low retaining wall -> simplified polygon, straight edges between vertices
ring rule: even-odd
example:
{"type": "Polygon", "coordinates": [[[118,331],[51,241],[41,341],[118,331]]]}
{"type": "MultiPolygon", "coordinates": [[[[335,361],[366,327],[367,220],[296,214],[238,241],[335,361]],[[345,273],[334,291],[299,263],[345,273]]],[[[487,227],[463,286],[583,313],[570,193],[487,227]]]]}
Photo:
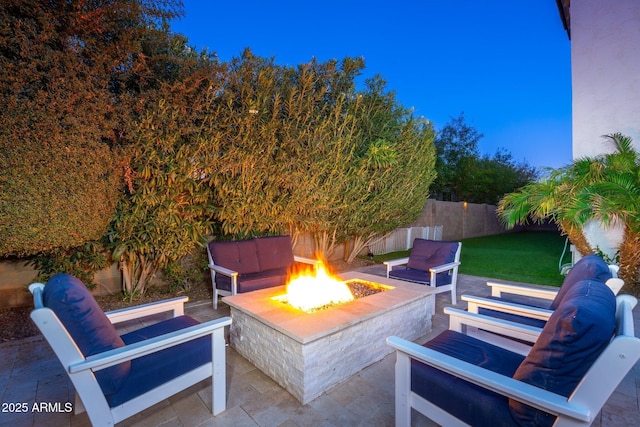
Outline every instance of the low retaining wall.
{"type": "MultiPolygon", "coordinates": [[[[33,267],[26,265],[26,261],[22,260],[0,261],[0,308],[27,306],[33,306],[33,299],[31,294],[28,290],[28,285],[32,283],[36,280],[38,273],[33,267]]],[[[119,292],[121,291],[121,275],[117,265],[115,264],[110,267],[96,273],[94,281],[98,286],[91,292],[95,295],[102,295],[119,292]]]]}
{"type": "MultiPolygon", "coordinates": [[[[503,233],[507,231],[501,224],[496,214],[496,206],[483,204],[474,204],[463,202],[447,202],[428,199],[420,216],[410,227],[431,227],[442,226],[442,232],[440,238],[444,240],[459,240],[470,238],[503,233]]],[[[37,271],[26,265],[24,259],[14,261],[0,261],[0,308],[19,306],[27,306],[32,304],[31,296],[27,289],[28,285],[34,281],[37,275],[37,271]]],[[[121,277],[119,268],[115,265],[96,274],[95,282],[99,285],[94,294],[98,295],[119,292],[121,288],[121,277]]],[[[298,239],[294,252],[298,255],[313,257],[315,250],[313,239],[307,234],[298,239]]],[[[338,244],[329,260],[343,259],[345,255],[345,244],[338,244]]]]}

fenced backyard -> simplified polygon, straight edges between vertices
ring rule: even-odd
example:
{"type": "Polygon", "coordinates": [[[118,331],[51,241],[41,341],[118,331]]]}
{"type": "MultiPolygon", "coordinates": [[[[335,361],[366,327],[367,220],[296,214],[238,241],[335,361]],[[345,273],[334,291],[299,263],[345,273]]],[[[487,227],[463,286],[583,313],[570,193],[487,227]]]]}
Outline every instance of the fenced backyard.
{"type": "MultiPolygon", "coordinates": [[[[462,245],[460,273],[481,277],[552,286],[560,286],[564,277],[560,272],[560,266],[571,262],[571,254],[566,244],[566,239],[557,232],[545,231],[524,231],[465,239],[462,239],[462,245]]],[[[374,260],[378,262],[408,256],[410,249],[401,249],[397,251],[374,255],[374,260]]]]}
{"type": "Polygon", "coordinates": [[[389,234],[384,236],[369,246],[369,250],[371,254],[376,255],[386,254],[386,253],[406,250],[411,248],[415,238],[435,240],[442,240],[443,226],[435,226],[431,227],[428,226],[424,227],[398,228],[389,234]]]}

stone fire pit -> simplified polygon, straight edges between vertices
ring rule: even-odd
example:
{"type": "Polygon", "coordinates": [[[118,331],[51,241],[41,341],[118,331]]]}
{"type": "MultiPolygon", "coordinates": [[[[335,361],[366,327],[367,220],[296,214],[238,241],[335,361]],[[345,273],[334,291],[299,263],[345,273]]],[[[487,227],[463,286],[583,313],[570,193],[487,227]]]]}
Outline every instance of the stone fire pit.
{"type": "Polygon", "coordinates": [[[285,293],[285,286],[270,288],[223,298],[231,308],[230,344],[239,353],[304,404],[316,398],[329,388],[353,375],[393,351],[385,342],[386,336],[395,335],[410,340],[414,340],[430,332],[433,292],[430,287],[358,272],[348,272],[338,275],[344,280],[356,279],[394,287],[388,290],[364,297],[351,302],[311,313],[306,313],[271,298],[285,293]]]}

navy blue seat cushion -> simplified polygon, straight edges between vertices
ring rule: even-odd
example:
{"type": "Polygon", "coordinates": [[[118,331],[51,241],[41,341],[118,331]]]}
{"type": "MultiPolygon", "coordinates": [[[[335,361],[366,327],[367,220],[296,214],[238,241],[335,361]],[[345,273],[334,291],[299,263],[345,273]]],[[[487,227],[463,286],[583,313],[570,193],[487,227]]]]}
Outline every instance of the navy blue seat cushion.
{"type": "MultiPolygon", "coordinates": [[[[124,343],[109,320],[84,284],[76,277],[66,274],[56,274],[47,282],[43,292],[43,304],[54,312],[67,330],[84,356],[86,357],[124,346],[124,343]]],[[[129,375],[132,362],[125,362],[97,372],[95,376],[104,393],[108,394],[117,392],[129,375]]]]}
{"type": "Polygon", "coordinates": [[[508,302],[518,304],[550,310],[550,301],[547,299],[542,299],[535,297],[513,294],[504,293],[499,297],[489,295],[485,297],[485,298],[503,302],[508,302]]]}
{"type": "Polygon", "coordinates": [[[532,318],[527,316],[521,316],[516,314],[503,312],[480,307],[478,310],[478,313],[484,315],[513,322],[536,327],[541,328],[545,327],[546,321],[539,319],[532,318]]]}
{"type": "MultiPolygon", "coordinates": [[[[411,388],[414,392],[468,424],[480,427],[510,427],[515,424],[509,410],[509,403],[507,398],[498,394],[431,367],[412,359],[411,376],[411,388]]],[[[424,346],[464,361],[510,377],[514,374],[524,357],[520,355],[458,332],[447,330],[428,342],[424,346]]]]}
{"type": "Polygon", "coordinates": [[[277,270],[271,270],[259,273],[249,274],[240,276],[238,282],[238,293],[248,292],[266,288],[285,285],[288,274],[288,269],[284,268],[277,270]]]}
{"type": "MultiPolygon", "coordinates": [[[[431,272],[402,267],[397,267],[389,272],[389,276],[398,279],[420,283],[429,284],[431,279],[431,272]]],[[[452,280],[452,275],[448,272],[444,272],[436,274],[436,286],[441,286],[451,284],[452,280]]]]}
{"type": "MultiPolygon", "coordinates": [[[[122,404],[150,390],[211,361],[212,357],[211,350],[211,338],[207,336],[132,360],[131,372],[122,386],[117,392],[106,396],[108,403],[112,407],[122,404]]],[[[195,325],[200,323],[189,316],[185,315],[166,320],[121,336],[124,342],[130,344],[195,325]]]]}
{"type": "Polygon", "coordinates": [[[565,295],[574,284],[582,280],[591,279],[601,282],[605,282],[612,277],[609,267],[600,256],[593,254],[583,257],[572,267],[565,278],[561,287],[548,309],[555,310],[560,304],[565,295]]]}
{"type": "MultiPolygon", "coordinates": [[[[570,287],[559,306],[555,310],[542,330],[541,334],[528,355],[513,375],[514,378],[567,397],[572,393],[587,371],[609,343],[614,333],[616,303],[614,294],[604,283],[594,280],[582,280],[570,287]]],[[[523,425],[547,426],[552,424],[555,418],[541,411],[511,400],[510,407],[513,417],[523,425]]]]}
{"type": "Polygon", "coordinates": [[[232,241],[225,241],[223,242],[213,241],[209,243],[209,247],[213,260],[215,264],[232,270],[242,274],[256,273],[260,271],[260,266],[258,260],[255,240],[251,239],[250,240],[232,241]]]}
{"type": "Polygon", "coordinates": [[[290,236],[272,236],[270,237],[263,237],[255,239],[258,260],[261,271],[289,269],[294,263],[294,258],[290,236]]]}
{"type": "MultiPolygon", "coordinates": [[[[237,292],[242,293],[271,287],[280,286],[285,284],[288,276],[288,269],[281,269],[279,270],[272,270],[264,272],[245,274],[239,274],[238,277],[237,292]]],[[[231,280],[228,276],[224,276],[220,274],[216,274],[216,287],[222,290],[231,291],[231,280]]]]}

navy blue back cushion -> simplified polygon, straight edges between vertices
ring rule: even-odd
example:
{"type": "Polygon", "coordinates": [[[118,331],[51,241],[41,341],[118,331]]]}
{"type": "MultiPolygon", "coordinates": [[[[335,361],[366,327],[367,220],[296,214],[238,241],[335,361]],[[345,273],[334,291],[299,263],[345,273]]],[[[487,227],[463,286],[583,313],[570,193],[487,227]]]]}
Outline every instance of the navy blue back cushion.
{"type": "MultiPolygon", "coordinates": [[[[605,283],[593,280],[583,280],[574,284],[567,292],[561,303],[553,313],[542,330],[541,334],[528,355],[515,372],[514,378],[567,397],[573,392],[579,382],[609,343],[614,333],[616,303],[614,294],[605,283]]],[[[553,424],[555,417],[533,408],[511,400],[510,409],[513,417],[523,425],[547,426],[553,424]]]]}
{"type": "Polygon", "coordinates": [[[427,271],[431,268],[452,262],[454,261],[459,242],[438,241],[422,239],[415,239],[412,248],[407,266],[408,268],[427,271]]]}
{"type": "Polygon", "coordinates": [[[271,237],[263,237],[255,239],[258,260],[261,271],[278,270],[287,269],[293,265],[294,259],[291,240],[289,236],[273,236],[271,237]]]}
{"type": "Polygon", "coordinates": [[[251,239],[250,240],[234,241],[222,241],[224,242],[213,241],[209,243],[209,247],[211,255],[215,264],[235,271],[241,274],[255,273],[260,271],[255,240],[251,239]]]}
{"type": "MultiPolygon", "coordinates": [[[[124,343],[109,320],[84,284],[76,277],[66,274],[56,274],[47,282],[43,292],[43,304],[54,312],[67,330],[85,357],[124,346],[124,343]]],[[[124,362],[118,365],[96,372],[95,375],[105,395],[113,394],[119,390],[130,372],[131,362],[124,362]]]]}
{"type": "Polygon", "coordinates": [[[561,287],[549,308],[551,310],[555,310],[559,305],[566,294],[573,285],[581,280],[592,279],[602,282],[605,282],[612,277],[612,275],[608,266],[600,256],[594,254],[590,254],[580,259],[571,269],[565,278],[561,287]]]}

